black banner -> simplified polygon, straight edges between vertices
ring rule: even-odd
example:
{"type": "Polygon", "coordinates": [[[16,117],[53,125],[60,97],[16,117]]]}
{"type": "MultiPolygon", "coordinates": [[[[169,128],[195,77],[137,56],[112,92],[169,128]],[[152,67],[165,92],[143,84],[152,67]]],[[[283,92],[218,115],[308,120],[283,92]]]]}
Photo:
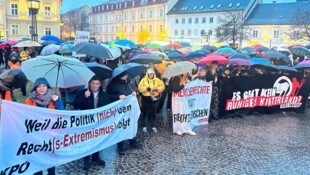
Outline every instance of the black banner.
{"type": "Polygon", "coordinates": [[[225,78],[221,79],[219,101],[219,108],[220,116],[243,115],[251,114],[255,112],[264,113],[272,113],[280,111],[289,110],[295,110],[298,112],[303,112],[305,105],[307,101],[310,89],[309,81],[301,76],[302,75],[259,75],[251,77],[243,77],[225,78]]]}

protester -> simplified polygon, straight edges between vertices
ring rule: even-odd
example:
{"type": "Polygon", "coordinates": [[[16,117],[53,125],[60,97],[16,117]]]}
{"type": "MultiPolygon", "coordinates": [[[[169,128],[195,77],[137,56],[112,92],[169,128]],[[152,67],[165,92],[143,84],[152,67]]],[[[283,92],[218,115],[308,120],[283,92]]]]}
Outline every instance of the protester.
{"type": "Polygon", "coordinates": [[[138,87],[139,92],[142,94],[142,101],[143,125],[143,132],[147,132],[147,119],[151,126],[153,132],[157,134],[157,130],[155,125],[156,121],[156,112],[158,107],[160,96],[160,94],[164,91],[165,87],[164,82],[158,78],[156,76],[154,69],[150,68],[149,68],[146,73],[146,74],[139,84],[138,87]]]}
{"type": "Polygon", "coordinates": [[[198,74],[194,79],[194,80],[198,79],[199,80],[206,81],[206,69],[205,68],[201,68],[198,70],[198,74]]]}
{"type": "Polygon", "coordinates": [[[8,68],[12,69],[13,68],[20,68],[21,66],[18,54],[14,52],[12,52],[9,57],[8,66],[8,68]]]}
{"type": "Polygon", "coordinates": [[[218,106],[219,100],[218,98],[219,94],[218,85],[219,87],[218,80],[218,72],[217,70],[218,66],[218,62],[216,61],[212,61],[209,70],[207,71],[207,75],[206,80],[209,81],[207,82],[212,81],[212,97],[210,110],[211,114],[209,118],[210,121],[214,120],[218,120],[219,118],[218,106]]]}
{"type": "Polygon", "coordinates": [[[26,47],[24,47],[23,51],[20,52],[21,61],[25,61],[29,59],[30,58],[31,58],[29,55],[29,49],[26,47]]]}
{"type": "MultiPolygon", "coordinates": [[[[76,97],[73,104],[74,108],[82,110],[93,109],[101,107],[109,104],[109,98],[106,92],[102,90],[100,77],[94,76],[89,82],[89,87],[86,89],[80,92],[76,97]]],[[[100,165],[104,167],[105,167],[105,161],[101,160],[99,154],[99,152],[95,152],[97,153],[92,154],[92,160],[93,164],[95,162],[100,165]]],[[[90,160],[90,156],[86,156],[85,158],[84,156],[84,170],[88,171],[90,168],[91,164],[90,160]]]]}
{"type": "Polygon", "coordinates": [[[7,69],[8,65],[9,57],[11,53],[11,47],[8,43],[4,49],[3,55],[4,55],[5,66],[7,69]]]}
{"type": "MultiPolygon", "coordinates": [[[[130,80],[128,79],[128,75],[126,71],[124,71],[119,75],[112,79],[112,80],[107,87],[107,91],[110,97],[110,99],[112,102],[116,101],[120,99],[124,99],[127,97],[125,96],[131,95],[136,96],[137,94],[130,85],[130,80]]],[[[124,141],[117,143],[117,150],[119,155],[123,155],[125,153],[125,149],[124,147],[125,141],[124,141]]],[[[142,148],[142,145],[138,142],[136,137],[134,138],[129,140],[129,143],[132,148],[142,148]]]]}
{"type": "MultiPolygon", "coordinates": [[[[39,78],[35,81],[33,89],[30,92],[29,96],[25,101],[26,104],[28,105],[46,108],[53,109],[64,110],[64,107],[62,102],[59,96],[55,94],[55,93],[51,88],[50,84],[48,82],[45,78],[39,78]]],[[[53,167],[48,169],[48,175],[55,175],[55,167],[53,167]]],[[[43,175],[43,171],[38,171],[40,172],[37,172],[33,175],[43,175]]]]}

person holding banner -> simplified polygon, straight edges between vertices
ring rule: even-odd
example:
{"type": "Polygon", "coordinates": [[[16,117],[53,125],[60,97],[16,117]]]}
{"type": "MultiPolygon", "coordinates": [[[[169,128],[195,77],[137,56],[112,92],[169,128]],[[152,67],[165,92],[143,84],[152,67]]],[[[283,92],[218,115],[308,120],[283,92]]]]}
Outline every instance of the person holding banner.
{"type": "Polygon", "coordinates": [[[155,126],[156,118],[156,112],[158,107],[160,96],[160,94],[164,91],[165,87],[164,82],[158,78],[156,76],[154,69],[150,68],[149,68],[146,73],[145,77],[141,80],[138,86],[138,90],[142,95],[142,102],[143,122],[143,132],[147,132],[147,127],[146,121],[148,117],[152,130],[156,135],[157,131],[157,130],[155,126]]]}
{"type": "MultiPolygon", "coordinates": [[[[89,88],[82,91],[75,97],[73,105],[75,109],[83,110],[92,109],[98,108],[109,104],[109,98],[107,94],[102,88],[101,83],[101,79],[95,75],[89,82],[89,88]]],[[[95,162],[100,165],[104,167],[105,167],[105,161],[100,159],[99,152],[97,152],[92,154],[92,162],[95,162]]],[[[90,156],[86,156],[85,158],[84,156],[84,170],[88,171],[90,168],[90,156]]]]}
{"type": "Polygon", "coordinates": [[[218,83],[219,74],[217,68],[218,70],[218,65],[219,65],[217,61],[212,61],[209,70],[208,69],[206,78],[207,82],[212,82],[212,94],[211,107],[210,109],[211,113],[211,117],[209,117],[209,120],[212,121],[211,119],[216,120],[220,119],[219,118],[218,103],[219,105],[219,81],[218,83]]]}
{"type": "MultiPolygon", "coordinates": [[[[28,105],[46,108],[64,110],[64,107],[62,102],[59,96],[55,94],[56,93],[52,90],[50,85],[48,81],[44,78],[39,78],[35,81],[33,89],[30,92],[29,96],[25,101],[26,104],[28,105]]],[[[55,175],[55,167],[53,167],[48,169],[48,175],[55,175]]],[[[37,172],[33,175],[43,175],[43,171],[38,171],[40,172],[37,172]]]]}

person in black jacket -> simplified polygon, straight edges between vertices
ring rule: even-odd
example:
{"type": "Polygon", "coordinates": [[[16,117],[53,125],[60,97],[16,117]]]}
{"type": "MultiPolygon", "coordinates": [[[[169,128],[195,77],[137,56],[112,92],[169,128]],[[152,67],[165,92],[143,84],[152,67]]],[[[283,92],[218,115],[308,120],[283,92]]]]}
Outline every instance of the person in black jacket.
{"type": "MultiPolygon", "coordinates": [[[[124,72],[117,76],[112,80],[111,81],[107,87],[107,91],[112,102],[116,101],[120,99],[125,99],[127,95],[132,95],[136,96],[137,94],[130,85],[130,81],[129,81],[127,72],[125,70],[124,72]]],[[[129,140],[130,146],[133,148],[142,148],[142,147],[141,143],[137,142],[137,138],[136,137],[134,138],[129,140]]],[[[117,150],[119,155],[123,155],[125,151],[124,146],[124,141],[117,143],[117,150]]]]}
{"type": "MultiPolygon", "coordinates": [[[[98,108],[109,104],[109,98],[107,94],[102,90],[100,77],[94,76],[89,82],[89,88],[82,91],[76,96],[73,105],[75,109],[85,110],[90,109],[98,108]]],[[[100,165],[105,166],[105,161],[101,160],[99,154],[99,152],[95,152],[97,153],[92,154],[92,161],[95,162],[100,165]]],[[[90,168],[90,156],[86,156],[85,158],[84,156],[84,170],[88,171],[90,168]]]]}

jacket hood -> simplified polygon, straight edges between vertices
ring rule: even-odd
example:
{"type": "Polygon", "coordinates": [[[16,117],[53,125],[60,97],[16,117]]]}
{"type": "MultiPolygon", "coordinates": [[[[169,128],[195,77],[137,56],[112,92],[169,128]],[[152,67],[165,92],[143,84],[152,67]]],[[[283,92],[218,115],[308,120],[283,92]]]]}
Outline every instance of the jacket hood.
{"type": "Polygon", "coordinates": [[[148,69],[147,69],[145,77],[149,80],[155,80],[156,78],[156,74],[154,69],[150,68],[148,69]],[[153,79],[151,79],[147,76],[150,74],[154,74],[154,75],[153,79]]]}
{"type": "Polygon", "coordinates": [[[32,88],[31,92],[36,90],[37,86],[41,85],[39,84],[45,84],[48,88],[52,88],[51,87],[49,83],[45,78],[41,77],[42,78],[39,78],[35,81],[33,89],[32,88]]]}
{"type": "Polygon", "coordinates": [[[19,60],[19,56],[16,52],[12,52],[9,56],[10,61],[13,56],[16,57],[16,60],[19,60]]]}

